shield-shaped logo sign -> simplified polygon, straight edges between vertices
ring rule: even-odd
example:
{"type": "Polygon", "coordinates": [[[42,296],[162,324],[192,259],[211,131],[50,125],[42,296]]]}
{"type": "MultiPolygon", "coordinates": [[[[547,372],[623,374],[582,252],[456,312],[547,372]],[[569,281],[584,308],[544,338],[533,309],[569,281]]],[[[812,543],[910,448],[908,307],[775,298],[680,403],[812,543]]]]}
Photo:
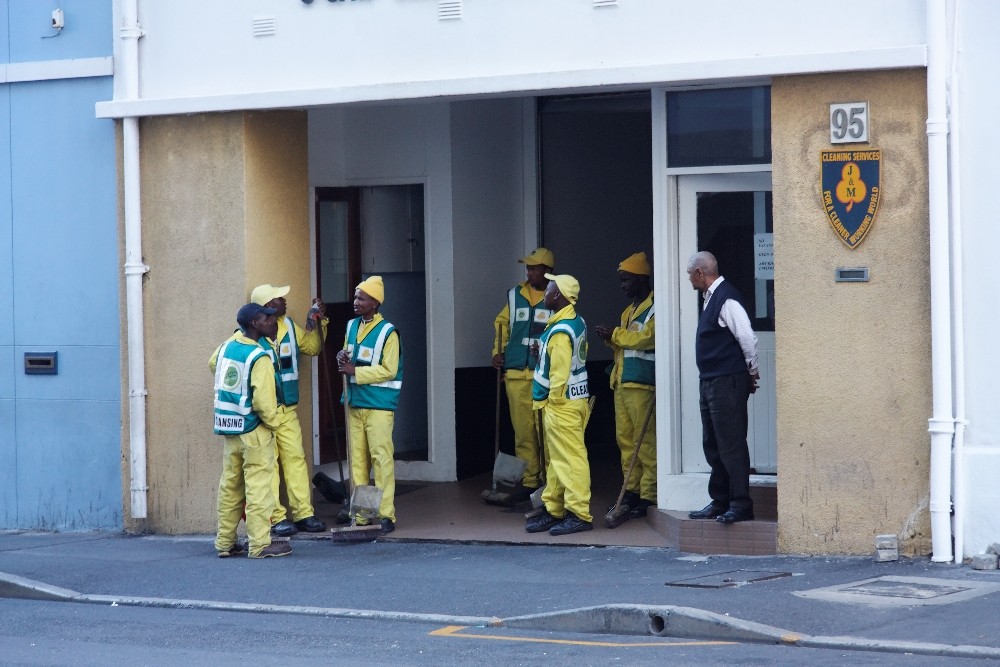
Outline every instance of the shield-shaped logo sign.
{"type": "Polygon", "coordinates": [[[878,148],[855,151],[822,151],[821,156],[821,172],[824,210],[835,232],[849,248],[856,248],[869,232],[876,216],[880,199],[880,174],[881,152],[878,148]]]}

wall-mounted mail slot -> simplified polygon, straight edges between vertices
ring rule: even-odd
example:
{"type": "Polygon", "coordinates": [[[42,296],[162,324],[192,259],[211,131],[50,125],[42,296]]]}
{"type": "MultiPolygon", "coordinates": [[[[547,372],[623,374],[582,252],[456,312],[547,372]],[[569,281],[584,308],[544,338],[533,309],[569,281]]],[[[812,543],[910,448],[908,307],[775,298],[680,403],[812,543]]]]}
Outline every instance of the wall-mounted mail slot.
{"type": "Polygon", "coordinates": [[[58,352],[26,352],[24,355],[24,370],[25,374],[58,374],[58,352]]]}
{"type": "Polygon", "coordinates": [[[835,274],[835,282],[869,282],[869,271],[868,267],[859,267],[857,268],[837,268],[835,274]]]}

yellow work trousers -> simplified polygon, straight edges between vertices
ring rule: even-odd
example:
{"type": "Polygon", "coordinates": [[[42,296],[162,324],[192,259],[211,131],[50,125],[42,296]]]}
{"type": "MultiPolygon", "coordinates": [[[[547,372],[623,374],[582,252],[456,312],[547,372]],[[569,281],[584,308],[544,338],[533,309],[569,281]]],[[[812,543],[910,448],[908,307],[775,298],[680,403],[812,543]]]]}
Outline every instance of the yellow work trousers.
{"type": "Polygon", "coordinates": [[[542,428],[547,459],[546,472],[546,487],[542,494],[542,499],[548,512],[555,517],[564,517],[567,510],[583,521],[592,522],[592,516],[590,512],[591,484],[589,461],[584,439],[584,431],[588,417],[589,408],[586,400],[565,400],[558,402],[549,401],[542,411],[542,428]]]}
{"type": "Polygon", "coordinates": [[[237,538],[237,526],[245,510],[246,524],[249,541],[249,555],[256,556],[271,543],[270,534],[270,519],[274,504],[274,499],[271,484],[274,475],[275,461],[275,444],[273,432],[263,426],[258,426],[254,431],[237,436],[225,436],[223,459],[223,469],[219,484],[217,504],[218,526],[215,546],[218,552],[228,551],[235,543],[237,538]]]}
{"type": "Polygon", "coordinates": [[[351,456],[351,476],[353,485],[367,485],[369,481],[369,470],[374,472],[375,486],[383,491],[379,510],[379,517],[395,521],[394,495],[395,489],[394,464],[394,445],[392,439],[394,420],[394,411],[359,408],[351,407],[349,411],[349,437],[351,456]]]}
{"type": "Polygon", "coordinates": [[[539,449],[534,410],[532,406],[532,378],[513,378],[508,375],[504,380],[514,434],[515,456],[527,463],[521,482],[527,487],[536,488],[540,485],[540,471],[539,449]]]}
{"type": "Polygon", "coordinates": [[[631,387],[618,387],[614,392],[614,400],[616,419],[616,436],[621,455],[622,475],[626,474],[639,436],[649,410],[654,410],[641,443],[638,459],[625,486],[627,491],[638,493],[642,499],[656,503],[657,478],[656,473],[656,445],[655,392],[644,389],[631,387]]]}
{"type": "Polygon", "coordinates": [[[272,483],[272,489],[275,501],[275,508],[270,521],[275,524],[287,518],[286,508],[281,503],[279,490],[281,477],[283,476],[293,521],[298,521],[314,515],[314,510],[311,500],[311,489],[308,466],[305,460],[300,423],[294,406],[278,405],[279,425],[275,431],[277,463],[272,483]]]}

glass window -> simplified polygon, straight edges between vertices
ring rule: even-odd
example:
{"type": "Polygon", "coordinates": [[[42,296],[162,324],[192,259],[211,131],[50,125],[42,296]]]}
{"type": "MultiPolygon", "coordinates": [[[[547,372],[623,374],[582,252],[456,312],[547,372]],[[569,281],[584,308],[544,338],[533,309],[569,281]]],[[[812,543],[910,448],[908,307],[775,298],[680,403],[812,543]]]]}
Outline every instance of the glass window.
{"type": "Polygon", "coordinates": [[[771,162],[770,90],[768,86],[672,92],[667,94],[668,167],[685,167],[752,164],[767,164],[771,162]]]}

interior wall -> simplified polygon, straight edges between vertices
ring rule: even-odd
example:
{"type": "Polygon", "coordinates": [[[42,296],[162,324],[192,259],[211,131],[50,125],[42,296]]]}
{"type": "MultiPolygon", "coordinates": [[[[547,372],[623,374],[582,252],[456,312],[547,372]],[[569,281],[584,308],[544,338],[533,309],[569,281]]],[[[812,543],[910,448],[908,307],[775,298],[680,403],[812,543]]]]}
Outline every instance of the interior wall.
{"type": "Polygon", "coordinates": [[[928,213],[925,69],[778,78],[772,82],[772,123],[777,361],[778,513],[779,551],[797,553],[871,553],[875,534],[898,534],[903,552],[926,553],[929,547],[929,441],[926,421],[931,414],[928,213]],[[853,250],[846,247],[832,229],[823,209],[820,181],[820,151],[832,149],[829,140],[829,103],[869,100],[871,144],[856,147],[882,150],[881,205],[867,240],[853,250]],[[869,283],[835,283],[836,267],[870,267],[869,283]]]}
{"type": "MultiPolygon", "coordinates": [[[[212,431],[212,378],[207,361],[214,350],[236,330],[235,314],[257,283],[286,280],[291,286],[289,311],[305,310],[308,302],[308,255],[297,237],[308,239],[308,199],[305,194],[305,124],[301,113],[252,114],[234,113],[145,119],[141,124],[143,256],[150,268],[144,287],[149,489],[147,529],[160,533],[214,532],[216,520],[216,491],[221,470],[222,438],[212,431]]],[[[299,415],[309,433],[309,411],[299,415]]],[[[300,383],[308,395],[308,371],[300,383]]]]}
{"type": "MultiPolygon", "coordinates": [[[[455,409],[454,294],[450,125],[450,108],[446,103],[418,103],[380,107],[319,108],[308,111],[309,161],[309,184],[315,187],[342,187],[376,185],[423,184],[425,200],[424,258],[426,269],[428,341],[427,349],[428,372],[424,378],[404,376],[404,387],[415,382],[427,382],[429,437],[429,461],[396,461],[396,478],[406,480],[449,481],[455,479],[455,409]]],[[[391,295],[387,294],[385,314],[391,320],[391,295]]],[[[365,233],[377,233],[381,230],[366,229],[365,233]]]]}
{"type": "MultiPolygon", "coordinates": [[[[653,263],[651,126],[650,111],[601,111],[599,99],[595,99],[584,109],[542,113],[540,126],[542,167],[541,182],[543,243],[556,254],[556,273],[574,275],[582,286],[577,311],[587,321],[589,332],[599,323],[615,327],[628,301],[618,285],[617,267],[622,260],[638,251],[645,251],[653,263]]],[[[603,361],[612,359],[610,350],[591,332],[589,361],[603,361]]],[[[607,382],[604,374],[590,382],[607,382]]]]}

